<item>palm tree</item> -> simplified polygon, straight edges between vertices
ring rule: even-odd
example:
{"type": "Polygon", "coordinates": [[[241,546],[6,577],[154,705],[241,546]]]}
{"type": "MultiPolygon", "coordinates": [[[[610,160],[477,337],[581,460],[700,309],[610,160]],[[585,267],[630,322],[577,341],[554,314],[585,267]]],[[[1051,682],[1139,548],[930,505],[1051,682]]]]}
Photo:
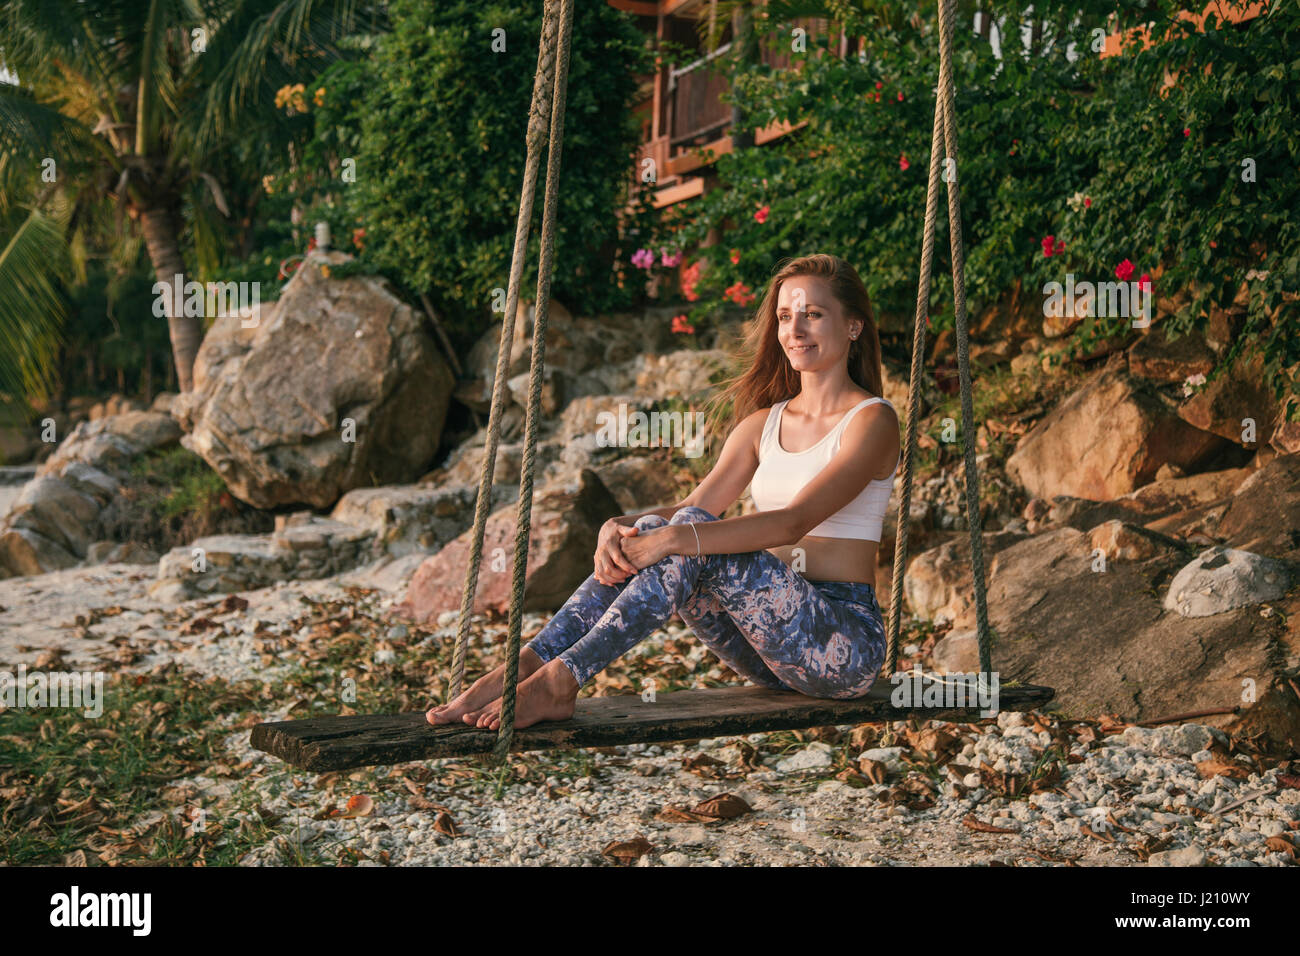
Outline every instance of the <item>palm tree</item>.
{"type": "MultiPolygon", "coordinates": [[[[220,159],[248,149],[248,136],[275,138],[278,116],[268,107],[278,86],[315,73],[341,54],[340,40],[376,28],[382,19],[382,6],[350,0],[9,0],[0,15],[0,58],[18,83],[0,83],[0,176],[6,166],[55,171],[54,190],[41,200],[70,202],[74,208],[111,200],[130,217],[126,228],[143,240],[157,279],[170,285],[175,275],[186,273],[182,249],[183,221],[209,220],[203,235],[214,236],[211,220],[229,213],[216,170],[220,159]]],[[[0,306],[0,340],[40,340],[41,318],[48,327],[61,256],[50,258],[51,220],[38,201],[8,248],[0,241],[0,300],[21,303],[8,312],[0,306]]],[[[203,333],[201,317],[168,315],[170,338],[179,389],[191,389],[193,364],[203,333]]],[[[0,376],[20,373],[0,366],[0,376]]]]}

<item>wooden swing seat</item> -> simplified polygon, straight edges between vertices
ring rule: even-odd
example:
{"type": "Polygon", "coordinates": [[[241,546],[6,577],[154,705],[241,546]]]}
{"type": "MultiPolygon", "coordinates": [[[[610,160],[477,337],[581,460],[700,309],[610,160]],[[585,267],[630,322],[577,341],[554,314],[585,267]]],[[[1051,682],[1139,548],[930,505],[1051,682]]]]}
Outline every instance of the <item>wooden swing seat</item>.
{"type": "MultiPolygon", "coordinates": [[[[899,720],[914,715],[923,719],[981,720],[978,706],[943,708],[921,705],[895,707],[889,699],[894,688],[888,680],[879,680],[865,697],[853,700],[818,699],[794,692],[742,686],[665,693],[650,703],[638,695],[579,698],[573,718],[562,721],[545,721],[513,732],[511,751],[569,749],[707,738],[823,726],[899,720]]],[[[497,741],[497,732],[460,725],[431,726],[420,712],[384,715],[329,716],[258,724],[252,728],[251,745],[306,771],[323,772],[430,759],[491,753],[497,741]]],[[[1021,684],[999,687],[998,710],[1019,711],[1037,709],[1052,699],[1055,692],[1049,687],[1021,684]]]]}

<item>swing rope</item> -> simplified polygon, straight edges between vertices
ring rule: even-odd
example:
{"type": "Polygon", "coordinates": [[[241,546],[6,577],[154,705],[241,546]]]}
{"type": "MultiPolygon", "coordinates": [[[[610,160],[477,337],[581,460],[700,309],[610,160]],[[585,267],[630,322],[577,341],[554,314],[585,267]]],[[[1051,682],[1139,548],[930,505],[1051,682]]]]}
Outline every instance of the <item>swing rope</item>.
{"type": "Polygon", "coordinates": [[[463,591],[449,700],[461,693],[471,617],[489,508],[509,361],[513,342],[521,279],[526,256],[542,142],[550,135],[532,352],[524,454],[517,513],[506,666],[498,741],[494,756],[503,762],[513,735],[524,584],[531,511],[536,438],[553,259],[554,234],[572,22],[572,0],[546,0],[527,133],[527,154],[498,356],[465,583],[463,591]]]}
{"type": "MultiPolygon", "coordinates": [[[[965,491],[977,625],[977,636],[981,673],[992,672],[988,622],[975,438],[964,269],[964,248],[958,180],[954,82],[952,65],[953,7],[955,0],[941,0],[938,7],[940,63],[932,136],[920,271],[917,294],[909,386],[909,406],[902,465],[903,476],[895,542],[885,675],[896,673],[901,620],[904,574],[907,557],[911,496],[920,405],[921,377],[932,268],[941,164],[946,168],[950,247],[964,455],[965,491]],[[947,160],[940,164],[941,149],[947,160]]],[[[886,747],[895,741],[891,728],[880,739],[886,747]]]]}
{"type": "MultiPolygon", "coordinates": [[[[527,136],[527,155],[493,392],[448,700],[461,693],[471,613],[477,583],[504,402],[504,386],[511,350],[543,137],[549,137],[549,145],[524,447],[516,525],[505,678],[495,760],[504,762],[513,739],[523,597],[531,516],[534,465],[552,269],[555,221],[572,24],[572,0],[546,0],[527,136]]],[[[935,238],[941,165],[946,167],[949,228],[964,454],[966,507],[971,546],[980,665],[985,674],[992,669],[988,627],[964,274],[964,253],[959,192],[956,174],[957,148],[952,60],[954,0],[939,0],[940,75],[937,89],[914,327],[907,424],[901,464],[903,478],[897,523],[886,658],[882,673],[893,675],[897,668],[904,570],[908,549],[908,527],[920,405],[921,378],[935,238]]],[[[893,732],[887,729],[881,744],[892,743],[893,732]]]]}

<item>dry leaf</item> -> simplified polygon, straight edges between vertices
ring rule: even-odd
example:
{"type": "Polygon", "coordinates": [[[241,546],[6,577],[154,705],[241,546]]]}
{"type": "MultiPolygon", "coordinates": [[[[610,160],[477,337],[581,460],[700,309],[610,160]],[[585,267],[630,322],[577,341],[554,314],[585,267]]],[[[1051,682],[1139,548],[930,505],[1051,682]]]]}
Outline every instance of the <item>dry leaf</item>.
{"type": "Polygon", "coordinates": [[[754,811],[745,800],[731,793],[724,793],[711,798],[701,803],[695,807],[693,812],[715,819],[731,819],[754,811]]]}
{"type": "Polygon", "coordinates": [[[367,795],[361,794],[350,797],[347,803],[346,811],[340,815],[345,818],[352,818],[372,815],[374,808],[374,801],[367,795]]]}
{"type": "Polygon", "coordinates": [[[638,835],[634,840],[623,842],[614,841],[609,844],[602,850],[602,855],[612,859],[624,865],[630,865],[654,848],[643,835],[638,835]]]}
{"type": "Polygon", "coordinates": [[[440,812],[435,819],[432,828],[438,832],[453,838],[461,835],[460,832],[450,814],[446,812],[440,812]]]}
{"type": "Polygon", "coordinates": [[[963,820],[963,824],[969,828],[978,832],[997,833],[1018,833],[1018,830],[999,827],[979,820],[972,815],[967,815],[963,820]]]}
{"type": "Polygon", "coordinates": [[[1218,755],[1214,755],[1209,759],[1194,765],[1200,777],[1207,779],[1220,775],[1235,779],[1247,779],[1250,774],[1249,770],[1241,764],[1232,760],[1226,760],[1218,755]]]}

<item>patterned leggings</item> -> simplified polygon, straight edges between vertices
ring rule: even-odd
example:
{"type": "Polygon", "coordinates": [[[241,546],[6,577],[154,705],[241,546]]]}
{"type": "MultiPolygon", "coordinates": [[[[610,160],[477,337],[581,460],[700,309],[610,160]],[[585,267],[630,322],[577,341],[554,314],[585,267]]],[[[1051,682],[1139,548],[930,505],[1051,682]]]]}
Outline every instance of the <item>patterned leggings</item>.
{"type": "MultiPolygon", "coordinates": [[[[707,555],[670,555],[615,585],[603,585],[591,575],[528,645],[544,663],[559,656],[581,686],[678,612],[710,650],[735,672],[757,684],[823,698],[850,699],[865,695],[878,675],[886,653],[886,632],[882,614],[870,583],[807,580],[768,551],[707,555]]],[[[644,515],[634,523],[642,532],[667,525],[720,520],[701,508],[690,506],[679,509],[670,522],[657,515],[644,515]]]]}

